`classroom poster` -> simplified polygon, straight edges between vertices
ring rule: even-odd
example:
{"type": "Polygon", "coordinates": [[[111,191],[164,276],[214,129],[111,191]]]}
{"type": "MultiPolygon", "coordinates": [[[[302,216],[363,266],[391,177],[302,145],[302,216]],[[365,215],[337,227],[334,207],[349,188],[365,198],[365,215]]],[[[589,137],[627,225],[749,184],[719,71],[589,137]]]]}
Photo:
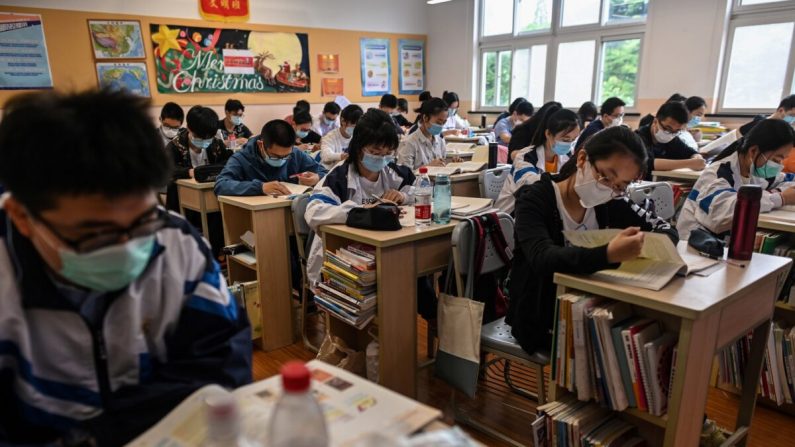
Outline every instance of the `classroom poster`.
{"type": "Polygon", "coordinates": [[[0,13],[0,69],[0,89],[33,89],[52,88],[53,86],[41,16],[37,14],[0,13]]]}
{"type": "Polygon", "coordinates": [[[249,0],[199,0],[199,8],[201,17],[206,20],[211,21],[236,22],[244,22],[249,20],[249,0]]]}
{"type": "Polygon", "coordinates": [[[111,21],[89,20],[88,25],[95,59],[141,59],[145,58],[145,53],[144,49],[140,23],[137,21],[111,21]]]}
{"type": "Polygon", "coordinates": [[[139,96],[150,97],[150,91],[149,82],[146,64],[142,62],[122,63],[102,62],[96,63],[98,83],[100,88],[107,88],[113,90],[123,90],[139,96]]]}
{"type": "Polygon", "coordinates": [[[361,60],[362,96],[378,96],[389,93],[391,84],[390,49],[390,39],[370,39],[364,38],[360,40],[361,60]]]}
{"type": "Polygon", "coordinates": [[[264,32],[244,30],[151,24],[151,31],[154,50],[157,90],[161,93],[250,92],[262,92],[281,93],[310,91],[308,35],[304,33],[264,32]]]}
{"type": "Polygon", "coordinates": [[[424,42],[420,40],[415,40],[399,39],[399,94],[419,94],[425,89],[424,50],[424,42]]]}
{"type": "Polygon", "coordinates": [[[342,78],[323,78],[321,85],[321,90],[322,96],[344,96],[344,82],[342,78]]]}
{"type": "Polygon", "coordinates": [[[339,54],[317,54],[318,66],[318,71],[329,74],[335,74],[339,72],[339,54]]]}

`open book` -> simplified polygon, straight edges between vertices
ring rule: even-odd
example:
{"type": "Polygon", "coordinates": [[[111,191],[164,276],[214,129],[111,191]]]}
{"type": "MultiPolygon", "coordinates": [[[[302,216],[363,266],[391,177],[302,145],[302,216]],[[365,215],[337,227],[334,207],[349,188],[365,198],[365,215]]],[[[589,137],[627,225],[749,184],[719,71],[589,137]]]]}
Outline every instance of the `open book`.
{"type": "Polygon", "coordinates": [[[309,186],[303,185],[287,182],[280,182],[282,186],[283,186],[290,191],[290,194],[285,196],[279,196],[282,197],[288,197],[292,195],[298,195],[310,192],[312,191],[313,187],[309,186]]]}
{"type": "Polygon", "coordinates": [[[718,138],[706,145],[698,149],[699,153],[703,156],[708,157],[713,157],[719,154],[724,149],[738,139],[738,131],[735,129],[718,138]]]}
{"type": "Polygon", "coordinates": [[[446,143],[446,151],[448,156],[455,155],[470,155],[474,154],[476,145],[475,143],[457,142],[446,143]]]}
{"type": "Polygon", "coordinates": [[[468,161],[470,162],[449,163],[445,166],[427,166],[429,176],[434,176],[441,174],[452,175],[462,173],[478,172],[486,168],[487,164],[488,163],[468,161]]]}
{"type": "MultiPolygon", "coordinates": [[[[666,234],[646,232],[643,247],[639,258],[621,263],[619,269],[608,269],[596,272],[593,276],[605,281],[629,285],[652,290],[661,290],[677,273],[684,276],[715,266],[719,261],[688,253],[680,253],[666,234]]],[[[564,231],[564,236],[571,245],[586,248],[593,248],[606,245],[618,234],[623,230],[617,229],[605,229],[586,231],[564,231]]]]}
{"type": "MultiPolygon", "coordinates": [[[[312,373],[312,386],[315,396],[321,404],[326,420],[331,446],[344,446],[353,445],[368,434],[377,432],[398,436],[412,433],[441,417],[441,412],[386,389],[353,374],[314,359],[307,364],[312,373]]],[[[204,400],[214,393],[225,392],[218,385],[209,385],[200,389],[187,398],[155,426],[127,445],[133,447],[152,447],[157,446],[182,447],[203,445],[206,435],[204,400]]],[[[249,439],[260,441],[260,445],[267,445],[268,430],[270,415],[282,391],[281,377],[277,375],[268,379],[236,389],[232,393],[237,397],[243,430],[249,439]]]]}
{"type": "Polygon", "coordinates": [[[452,198],[451,203],[451,216],[457,218],[464,218],[487,212],[493,208],[491,199],[482,198],[464,197],[457,196],[452,198]]]}

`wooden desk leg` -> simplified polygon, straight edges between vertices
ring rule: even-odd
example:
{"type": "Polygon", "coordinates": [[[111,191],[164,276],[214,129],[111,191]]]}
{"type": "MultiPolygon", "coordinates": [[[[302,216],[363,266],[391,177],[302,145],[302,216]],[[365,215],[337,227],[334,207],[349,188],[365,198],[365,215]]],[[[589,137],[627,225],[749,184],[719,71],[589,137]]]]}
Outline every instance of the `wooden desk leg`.
{"type": "Polygon", "coordinates": [[[678,345],[677,369],[674,378],[672,399],[668,406],[668,419],[664,443],[665,447],[686,446],[697,446],[702,429],[713,358],[716,348],[720,316],[718,311],[697,320],[682,320],[678,345]]]}
{"type": "Polygon", "coordinates": [[[262,346],[264,351],[270,351],[293,343],[292,295],[289,240],[285,214],[290,208],[276,208],[253,212],[253,231],[256,236],[256,255],[258,275],[258,284],[261,302],[262,318],[262,346]]]}
{"type": "MultiPolygon", "coordinates": [[[[755,407],[760,376],[762,369],[763,361],[771,323],[769,319],[754,329],[750,349],[750,356],[745,367],[739,410],[736,423],[737,428],[750,426],[755,407]]],[[[747,436],[739,445],[744,446],[747,440],[747,436]]]]}
{"type": "Polygon", "coordinates": [[[207,214],[206,196],[203,191],[200,195],[200,214],[203,232],[204,237],[208,242],[210,241],[207,214]]]}
{"type": "Polygon", "coordinates": [[[392,390],[412,398],[416,396],[417,352],[417,329],[416,325],[417,313],[416,299],[417,289],[417,279],[414,244],[409,243],[378,249],[377,267],[378,287],[378,318],[380,346],[379,377],[380,384],[392,390]]]}

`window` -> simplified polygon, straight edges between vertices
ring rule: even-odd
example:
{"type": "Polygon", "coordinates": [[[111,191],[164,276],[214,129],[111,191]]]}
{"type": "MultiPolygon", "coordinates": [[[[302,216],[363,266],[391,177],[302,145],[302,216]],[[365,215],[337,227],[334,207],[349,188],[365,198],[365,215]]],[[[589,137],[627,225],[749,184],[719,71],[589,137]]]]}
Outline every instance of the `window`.
{"type": "Polygon", "coordinates": [[[537,106],[554,99],[571,108],[579,107],[585,101],[599,101],[610,96],[620,96],[631,109],[636,101],[640,56],[648,4],[648,0],[480,0],[479,79],[479,107],[501,109],[518,97],[524,97],[537,106]]]}
{"type": "Polygon", "coordinates": [[[735,0],[729,28],[725,61],[723,66],[719,105],[720,111],[747,112],[768,111],[775,108],[782,97],[793,93],[795,65],[793,63],[793,38],[795,27],[795,2],[776,2],[757,0],[735,0]],[[763,7],[744,8],[749,5],[760,5],[764,3],[771,3],[763,7]]]}

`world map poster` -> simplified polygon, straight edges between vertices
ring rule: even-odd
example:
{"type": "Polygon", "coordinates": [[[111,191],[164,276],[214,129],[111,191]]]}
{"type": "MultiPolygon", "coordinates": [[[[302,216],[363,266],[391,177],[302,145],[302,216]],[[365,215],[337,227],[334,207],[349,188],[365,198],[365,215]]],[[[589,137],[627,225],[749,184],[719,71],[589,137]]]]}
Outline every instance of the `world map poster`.
{"type": "Polygon", "coordinates": [[[281,93],[310,91],[308,37],[305,33],[266,32],[243,30],[152,24],[151,29],[156,71],[155,75],[158,93],[251,92],[264,92],[281,93]]]}

